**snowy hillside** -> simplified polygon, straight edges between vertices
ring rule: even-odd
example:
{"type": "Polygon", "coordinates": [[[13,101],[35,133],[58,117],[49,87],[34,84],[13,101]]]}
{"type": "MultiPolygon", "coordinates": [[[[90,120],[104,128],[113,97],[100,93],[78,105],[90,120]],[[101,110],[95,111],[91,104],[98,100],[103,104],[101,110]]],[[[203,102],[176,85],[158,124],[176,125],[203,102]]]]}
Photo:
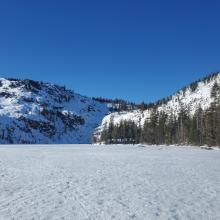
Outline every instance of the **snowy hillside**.
{"type": "Polygon", "coordinates": [[[103,118],[108,112],[107,104],[98,102],[89,98],[77,94],[72,91],[60,86],[29,80],[5,79],[0,77],[0,143],[4,144],[7,143],[69,143],[90,143],[94,128],[98,126],[103,118]]]}
{"type": "MultiPolygon", "coordinates": [[[[163,112],[169,115],[178,116],[179,112],[183,108],[188,111],[190,115],[194,115],[195,111],[200,107],[204,110],[210,107],[211,103],[213,102],[213,98],[211,96],[211,92],[214,84],[216,83],[220,86],[220,73],[216,73],[205,78],[190,85],[179,91],[167,99],[155,103],[154,107],[157,112],[163,112]]],[[[132,121],[138,125],[143,126],[146,120],[150,119],[153,109],[152,107],[144,110],[135,110],[129,111],[115,112],[104,117],[101,125],[95,130],[94,137],[99,138],[101,133],[106,125],[108,128],[109,122],[113,122],[114,125],[118,124],[122,121],[132,121]]]]}

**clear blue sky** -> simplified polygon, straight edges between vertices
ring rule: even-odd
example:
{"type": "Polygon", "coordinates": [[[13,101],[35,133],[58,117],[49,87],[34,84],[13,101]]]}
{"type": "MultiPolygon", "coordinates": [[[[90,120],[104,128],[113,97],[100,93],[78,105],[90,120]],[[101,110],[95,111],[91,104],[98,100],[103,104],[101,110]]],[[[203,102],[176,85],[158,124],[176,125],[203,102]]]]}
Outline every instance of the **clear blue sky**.
{"type": "Polygon", "coordinates": [[[220,70],[220,1],[208,0],[204,1],[200,0],[172,1],[142,0],[74,0],[70,1],[64,0],[56,1],[42,0],[1,0],[0,5],[0,76],[5,77],[27,78],[46,81],[67,86],[82,94],[89,96],[101,96],[109,98],[116,97],[138,102],[143,101],[152,101],[171,94],[192,81],[212,72],[220,70]]]}

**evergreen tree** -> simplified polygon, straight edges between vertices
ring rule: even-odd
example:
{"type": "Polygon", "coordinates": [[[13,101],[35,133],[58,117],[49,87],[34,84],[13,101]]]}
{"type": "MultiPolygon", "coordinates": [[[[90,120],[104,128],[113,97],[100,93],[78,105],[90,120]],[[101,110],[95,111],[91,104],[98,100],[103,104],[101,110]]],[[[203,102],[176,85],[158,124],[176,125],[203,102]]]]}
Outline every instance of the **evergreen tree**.
{"type": "Polygon", "coordinates": [[[167,116],[163,111],[160,115],[159,113],[158,123],[157,136],[157,144],[163,144],[165,143],[166,135],[166,128],[167,116]]]}

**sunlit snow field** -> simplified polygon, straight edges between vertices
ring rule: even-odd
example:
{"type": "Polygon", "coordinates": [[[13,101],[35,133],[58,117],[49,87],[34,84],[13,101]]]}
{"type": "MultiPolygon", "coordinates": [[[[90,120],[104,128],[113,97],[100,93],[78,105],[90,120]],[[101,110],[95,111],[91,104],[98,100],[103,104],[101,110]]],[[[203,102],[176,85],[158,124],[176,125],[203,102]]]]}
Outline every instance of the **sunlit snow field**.
{"type": "Polygon", "coordinates": [[[15,219],[65,219],[72,220],[96,219],[100,220],[115,219],[138,219],[142,220],[155,219],[209,219],[214,220],[220,219],[220,150],[209,151],[196,148],[160,147],[120,146],[101,146],[83,145],[35,146],[0,146],[0,220],[15,219]]]}

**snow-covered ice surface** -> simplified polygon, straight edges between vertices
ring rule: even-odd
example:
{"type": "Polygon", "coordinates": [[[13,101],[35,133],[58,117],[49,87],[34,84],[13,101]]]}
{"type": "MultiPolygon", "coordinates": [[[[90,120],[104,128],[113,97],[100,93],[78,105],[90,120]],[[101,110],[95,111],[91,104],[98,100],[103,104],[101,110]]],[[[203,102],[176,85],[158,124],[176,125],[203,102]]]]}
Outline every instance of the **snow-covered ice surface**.
{"type": "Polygon", "coordinates": [[[0,146],[0,219],[20,219],[72,219],[76,220],[93,219],[138,219],[142,220],[155,219],[212,219],[220,219],[220,151],[215,150],[210,151],[193,148],[162,147],[119,146],[63,145],[57,146],[0,146]]]}

